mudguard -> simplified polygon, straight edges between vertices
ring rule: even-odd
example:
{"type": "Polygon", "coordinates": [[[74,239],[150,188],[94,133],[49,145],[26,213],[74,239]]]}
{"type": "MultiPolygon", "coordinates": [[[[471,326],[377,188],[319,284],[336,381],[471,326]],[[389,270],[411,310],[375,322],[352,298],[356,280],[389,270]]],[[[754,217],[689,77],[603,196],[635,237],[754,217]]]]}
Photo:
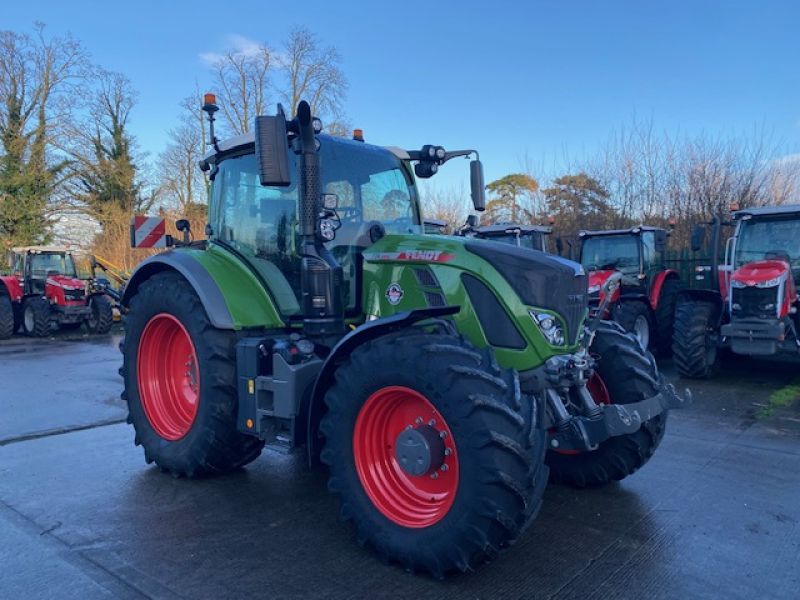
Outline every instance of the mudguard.
{"type": "Polygon", "coordinates": [[[715,306],[715,314],[718,324],[722,322],[724,312],[724,303],[720,293],[712,290],[696,289],[685,289],[678,292],[677,304],[683,301],[700,301],[707,302],[715,306]]]}
{"type": "Polygon", "coordinates": [[[669,278],[679,279],[679,275],[677,271],[673,269],[667,269],[658,273],[657,273],[653,279],[649,296],[649,302],[653,310],[656,310],[661,296],[661,291],[665,281],[669,278]]]}
{"type": "Polygon", "coordinates": [[[369,341],[390,333],[403,329],[423,320],[451,315],[457,313],[461,306],[443,306],[400,312],[387,317],[369,321],[343,337],[336,345],[326,359],[315,382],[307,407],[303,412],[307,415],[306,438],[309,462],[313,463],[318,453],[317,443],[317,429],[324,412],[324,394],[333,381],[335,370],[350,354],[354,349],[369,341]]]}
{"type": "Polygon", "coordinates": [[[127,308],[129,301],[136,293],[140,284],[160,271],[174,271],[183,276],[196,292],[212,324],[219,329],[238,330],[249,327],[278,328],[285,326],[275,303],[264,286],[238,258],[227,252],[209,246],[209,249],[176,249],[153,256],[142,262],[132,274],[121,299],[121,305],[127,308]]]}

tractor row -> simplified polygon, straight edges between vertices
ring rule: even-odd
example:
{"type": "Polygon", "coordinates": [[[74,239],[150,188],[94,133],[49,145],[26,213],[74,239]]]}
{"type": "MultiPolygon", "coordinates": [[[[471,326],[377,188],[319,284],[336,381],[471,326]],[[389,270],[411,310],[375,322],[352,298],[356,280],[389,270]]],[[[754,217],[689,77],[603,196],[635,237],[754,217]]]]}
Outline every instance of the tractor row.
{"type": "Polygon", "coordinates": [[[66,330],[76,329],[84,325],[90,333],[107,333],[112,326],[114,317],[114,309],[108,294],[114,292],[105,279],[94,277],[88,280],[79,278],[74,254],[68,248],[49,246],[14,247],[8,255],[8,266],[0,276],[0,339],[5,339],[20,331],[30,336],[41,337],[48,336],[54,327],[66,330]]]}

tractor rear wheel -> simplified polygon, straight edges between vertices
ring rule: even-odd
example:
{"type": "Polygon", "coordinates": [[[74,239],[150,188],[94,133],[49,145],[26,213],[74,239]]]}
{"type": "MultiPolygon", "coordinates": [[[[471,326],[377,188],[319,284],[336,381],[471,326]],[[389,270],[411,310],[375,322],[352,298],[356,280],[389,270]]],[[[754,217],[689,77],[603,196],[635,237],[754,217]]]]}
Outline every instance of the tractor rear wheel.
{"type": "Polygon", "coordinates": [[[664,281],[655,311],[656,342],[659,355],[668,357],[671,353],[672,349],[672,343],[674,332],[675,310],[678,293],[683,289],[683,285],[679,279],[669,278],[664,281]]]}
{"type": "Polygon", "coordinates": [[[624,330],[631,333],[638,339],[645,350],[649,349],[654,340],[653,330],[654,330],[651,311],[648,305],[643,302],[635,300],[624,301],[618,305],[613,314],[613,320],[620,324],[624,330]]]}
{"type": "Polygon", "coordinates": [[[497,367],[490,350],[479,351],[458,337],[444,334],[408,333],[377,338],[356,349],[336,372],[335,381],[325,395],[327,411],[319,428],[325,439],[321,459],[330,469],[329,489],[342,497],[341,517],[354,523],[359,542],[373,547],[383,559],[397,561],[409,570],[429,572],[440,578],[452,570],[467,571],[493,558],[500,549],[514,542],[538,513],[547,479],[545,432],[537,426],[534,399],[521,394],[516,372],[497,367]]]}
{"type": "MultiPolygon", "coordinates": [[[[637,471],[651,458],[663,438],[667,417],[667,411],[643,423],[640,429],[634,433],[610,438],[592,452],[560,452],[552,450],[546,455],[552,481],[582,488],[621,480],[637,471]]],[[[597,404],[625,404],[634,403],[656,395],[661,381],[653,356],[648,352],[642,350],[637,340],[620,328],[617,323],[601,322],[590,348],[590,353],[597,358],[597,369],[587,388],[597,404]]]]}
{"type": "Polygon", "coordinates": [[[687,378],[702,379],[711,377],[718,371],[720,364],[719,337],[719,330],[717,320],[716,307],[709,302],[699,301],[683,301],[678,303],[675,313],[675,327],[673,339],[673,360],[680,375],[687,378]]]}
{"type": "Polygon", "coordinates": [[[87,329],[90,333],[103,334],[108,333],[113,323],[113,309],[112,304],[106,296],[102,295],[93,295],[90,300],[91,315],[85,321],[87,329]]]}
{"type": "Polygon", "coordinates": [[[240,433],[236,425],[238,402],[236,385],[235,334],[212,326],[195,291],[181,276],[174,273],[159,273],[142,283],[130,302],[126,326],[126,337],[121,347],[123,355],[122,374],[125,386],[123,397],[129,408],[128,421],[134,425],[136,445],[142,445],[147,463],[155,462],[160,468],[176,476],[198,477],[229,472],[250,462],[259,456],[264,443],[257,438],[240,433]]]}
{"type": "Polygon", "coordinates": [[[50,306],[47,300],[41,297],[28,297],[23,304],[23,310],[22,327],[25,334],[32,337],[45,337],[51,332],[50,306]]]}
{"type": "Polygon", "coordinates": [[[6,339],[12,336],[15,330],[14,308],[9,296],[5,295],[0,295],[0,339],[6,339]]]}

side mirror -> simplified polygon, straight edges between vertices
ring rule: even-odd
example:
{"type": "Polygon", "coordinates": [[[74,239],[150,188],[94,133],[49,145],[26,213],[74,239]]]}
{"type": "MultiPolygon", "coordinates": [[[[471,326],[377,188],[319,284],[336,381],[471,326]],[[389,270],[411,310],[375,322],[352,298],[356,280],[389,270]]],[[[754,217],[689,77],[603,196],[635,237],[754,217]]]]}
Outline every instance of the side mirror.
{"type": "Polygon", "coordinates": [[[277,115],[273,116],[257,116],[255,120],[255,153],[258,165],[260,182],[262,186],[275,186],[286,187],[291,184],[289,165],[286,119],[282,108],[279,104],[277,115]]]}
{"type": "Polygon", "coordinates": [[[703,246],[705,237],[705,227],[700,224],[694,226],[691,237],[691,249],[693,252],[697,252],[701,250],[703,246]]]}
{"type": "Polygon", "coordinates": [[[563,246],[563,241],[561,237],[557,237],[555,241],[557,253],[560,257],[563,253],[564,245],[563,246]]]}
{"type": "Polygon", "coordinates": [[[471,194],[474,209],[479,212],[484,212],[486,205],[484,176],[482,163],[478,160],[472,160],[470,163],[470,172],[471,194]]]}
{"type": "Polygon", "coordinates": [[[655,233],[655,250],[658,252],[662,252],[666,249],[668,233],[663,230],[656,230],[655,233]]]}
{"type": "Polygon", "coordinates": [[[177,230],[183,233],[183,239],[184,243],[188,243],[190,240],[190,234],[191,230],[190,223],[188,219],[178,219],[175,224],[177,230]]]}

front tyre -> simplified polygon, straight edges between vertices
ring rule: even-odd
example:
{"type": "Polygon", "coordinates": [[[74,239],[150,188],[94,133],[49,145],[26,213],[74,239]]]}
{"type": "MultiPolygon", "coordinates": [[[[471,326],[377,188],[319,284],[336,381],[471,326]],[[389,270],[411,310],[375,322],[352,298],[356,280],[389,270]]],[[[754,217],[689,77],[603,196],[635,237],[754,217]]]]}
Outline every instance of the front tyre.
{"type": "Polygon", "coordinates": [[[5,295],[0,295],[0,340],[9,338],[13,335],[15,328],[14,308],[9,296],[5,295]]]}
{"type": "Polygon", "coordinates": [[[32,337],[46,337],[51,332],[50,306],[47,300],[42,297],[28,297],[23,304],[23,310],[22,327],[25,334],[32,337]]]}
{"type": "Polygon", "coordinates": [[[321,459],[330,469],[329,489],[342,497],[342,517],[354,522],[359,542],[373,547],[383,559],[398,561],[407,569],[427,571],[440,578],[452,570],[468,571],[493,558],[498,550],[512,543],[532,520],[540,507],[548,472],[544,464],[545,432],[537,427],[533,398],[521,395],[516,372],[499,369],[489,351],[479,351],[457,337],[440,334],[407,333],[380,338],[358,347],[336,373],[335,382],[324,397],[328,410],[319,427],[325,439],[321,459]]]}
{"type": "Polygon", "coordinates": [[[196,293],[182,277],[174,273],[159,273],[142,283],[129,305],[125,339],[122,345],[124,389],[123,396],[129,407],[129,421],[135,428],[135,444],[143,446],[146,460],[177,476],[196,477],[229,472],[254,460],[261,452],[264,442],[239,432],[236,425],[238,403],[236,385],[235,334],[216,329],[212,326],[196,293]]]}
{"type": "Polygon", "coordinates": [[[105,295],[93,295],[89,301],[91,312],[90,316],[85,321],[87,330],[91,333],[100,334],[104,334],[109,332],[113,323],[113,307],[111,302],[105,295]]]}
{"type": "Polygon", "coordinates": [[[701,301],[681,301],[677,306],[675,313],[675,320],[672,350],[674,363],[680,375],[685,378],[706,379],[716,374],[720,366],[719,335],[717,309],[712,303],[701,301]]]}
{"type": "Polygon", "coordinates": [[[613,320],[620,324],[624,330],[634,335],[645,350],[649,349],[654,339],[653,332],[654,329],[652,316],[650,308],[646,303],[635,300],[626,300],[617,306],[613,314],[613,320]]]}
{"type": "MultiPolygon", "coordinates": [[[[596,486],[623,479],[641,468],[653,455],[664,435],[667,416],[666,411],[641,424],[641,428],[636,433],[612,437],[600,444],[596,450],[588,452],[561,452],[552,450],[546,455],[552,481],[578,487],[596,486]]],[[[589,382],[588,389],[597,404],[626,404],[635,403],[657,394],[661,380],[653,356],[641,348],[638,341],[621,329],[615,322],[601,322],[589,351],[597,358],[597,366],[594,377],[589,382]]]]}

